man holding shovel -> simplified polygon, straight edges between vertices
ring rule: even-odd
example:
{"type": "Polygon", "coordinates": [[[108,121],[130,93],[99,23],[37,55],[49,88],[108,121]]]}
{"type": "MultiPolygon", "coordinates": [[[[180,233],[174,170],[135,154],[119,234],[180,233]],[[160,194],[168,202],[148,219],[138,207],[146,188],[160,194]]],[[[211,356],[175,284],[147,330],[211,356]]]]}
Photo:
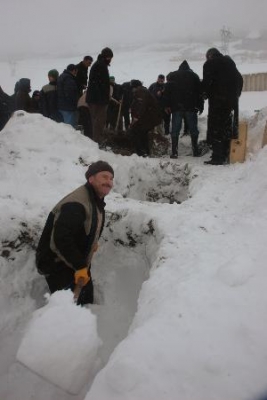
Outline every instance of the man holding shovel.
{"type": "Polygon", "coordinates": [[[51,293],[64,289],[71,289],[74,293],[74,297],[78,305],[81,304],[93,303],[93,285],[90,272],[91,262],[94,253],[97,249],[98,241],[103,229],[105,217],[105,206],[104,197],[108,195],[113,186],[114,170],[107,162],[101,160],[91,164],[85,174],[86,179],[86,183],[65,197],[53,208],[48,217],[37,248],[36,259],[36,265],[39,273],[45,276],[47,282],[51,293]]]}

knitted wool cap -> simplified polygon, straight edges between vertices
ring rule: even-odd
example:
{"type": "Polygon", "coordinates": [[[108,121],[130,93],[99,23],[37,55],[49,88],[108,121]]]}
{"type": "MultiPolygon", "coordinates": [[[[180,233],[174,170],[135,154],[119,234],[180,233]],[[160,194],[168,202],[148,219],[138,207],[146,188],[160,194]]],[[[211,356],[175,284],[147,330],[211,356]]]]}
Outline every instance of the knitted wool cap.
{"type": "Polygon", "coordinates": [[[90,165],[89,165],[88,169],[85,174],[86,179],[87,181],[89,177],[94,175],[100,172],[106,171],[110,172],[113,176],[114,178],[114,171],[112,167],[107,162],[100,160],[96,162],[95,162],[90,165]]]}

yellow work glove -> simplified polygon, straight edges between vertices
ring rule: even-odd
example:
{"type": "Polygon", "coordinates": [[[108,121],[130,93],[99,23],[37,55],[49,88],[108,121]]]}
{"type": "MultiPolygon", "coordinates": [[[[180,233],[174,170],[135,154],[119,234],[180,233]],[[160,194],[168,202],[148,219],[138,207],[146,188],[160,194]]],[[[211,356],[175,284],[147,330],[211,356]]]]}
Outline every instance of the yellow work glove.
{"type": "Polygon", "coordinates": [[[86,267],[76,271],[74,275],[75,283],[75,284],[80,286],[82,287],[86,285],[90,280],[90,273],[86,267]]]}

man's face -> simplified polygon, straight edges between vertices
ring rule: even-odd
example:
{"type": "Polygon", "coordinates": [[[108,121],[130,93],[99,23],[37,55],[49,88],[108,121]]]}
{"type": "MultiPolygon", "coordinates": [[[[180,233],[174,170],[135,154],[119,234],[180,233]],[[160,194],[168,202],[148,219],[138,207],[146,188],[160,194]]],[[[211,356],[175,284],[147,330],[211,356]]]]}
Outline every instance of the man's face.
{"type": "Polygon", "coordinates": [[[90,177],[89,177],[88,181],[93,187],[99,198],[103,198],[107,195],[108,195],[113,186],[113,174],[108,171],[101,171],[94,175],[90,177]]]}
{"type": "Polygon", "coordinates": [[[84,60],[84,64],[87,68],[91,66],[92,62],[91,60],[84,60]]]}

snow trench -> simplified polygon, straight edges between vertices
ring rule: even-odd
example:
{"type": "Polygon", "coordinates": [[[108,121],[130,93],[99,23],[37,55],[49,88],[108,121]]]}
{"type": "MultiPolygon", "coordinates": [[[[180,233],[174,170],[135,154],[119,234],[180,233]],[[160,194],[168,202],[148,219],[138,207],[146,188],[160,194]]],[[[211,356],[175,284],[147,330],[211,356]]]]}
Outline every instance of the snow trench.
{"type": "MultiPolygon", "coordinates": [[[[125,208],[119,211],[106,213],[106,225],[100,243],[100,247],[92,264],[92,275],[95,291],[95,304],[88,306],[97,317],[97,326],[98,334],[103,343],[99,351],[98,360],[88,385],[89,387],[94,377],[107,363],[110,355],[116,347],[127,335],[138,306],[138,298],[143,282],[148,279],[151,266],[156,256],[160,238],[156,232],[155,221],[144,214],[144,218],[134,220],[134,213],[125,208]]],[[[46,304],[45,295],[48,291],[45,279],[37,273],[34,262],[35,248],[39,234],[37,226],[32,226],[25,224],[21,225],[19,236],[15,240],[2,242],[1,273],[3,279],[0,285],[2,293],[1,297],[2,311],[7,313],[0,327],[0,348],[4,349],[1,357],[0,380],[1,392],[7,400],[12,400],[15,392],[21,391],[21,399],[25,400],[30,394],[25,384],[25,379],[32,385],[31,394],[38,388],[38,400],[43,400],[47,391],[55,391],[52,386],[16,362],[16,353],[21,341],[26,325],[31,318],[32,312],[46,304]],[[15,385],[8,384],[19,376],[15,385]]],[[[67,399],[68,395],[57,388],[57,399],[67,399]]],[[[82,392],[74,399],[83,399],[86,392],[82,392]]]]}

